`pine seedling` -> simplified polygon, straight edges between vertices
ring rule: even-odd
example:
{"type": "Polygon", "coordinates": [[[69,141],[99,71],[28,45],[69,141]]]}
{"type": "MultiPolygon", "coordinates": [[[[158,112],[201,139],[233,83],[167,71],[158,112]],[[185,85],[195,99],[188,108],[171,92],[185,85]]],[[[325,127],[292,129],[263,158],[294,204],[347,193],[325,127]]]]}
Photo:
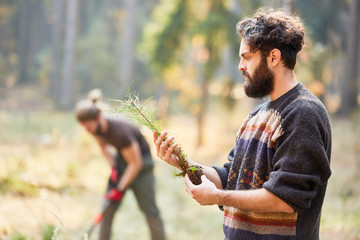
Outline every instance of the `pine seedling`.
{"type": "MultiPolygon", "coordinates": [[[[156,108],[149,103],[149,98],[144,105],[140,104],[139,96],[134,93],[128,95],[128,100],[112,100],[120,104],[111,111],[116,114],[122,114],[126,116],[129,120],[135,122],[148,128],[153,131],[157,131],[158,137],[162,131],[162,129],[159,123],[156,119],[156,108]]],[[[182,170],[183,171],[175,175],[184,176],[188,174],[190,179],[193,183],[197,185],[201,183],[201,175],[203,175],[201,166],[195,165],[190,165],[186,159],[186,155],[179,146],[175,148],[174,152],[179,161],[182,170]]],[[[168,145],[170,146],[173,142],[168,145]]],[[[165,137],[164,141],[167,139],[165,137]]]]}

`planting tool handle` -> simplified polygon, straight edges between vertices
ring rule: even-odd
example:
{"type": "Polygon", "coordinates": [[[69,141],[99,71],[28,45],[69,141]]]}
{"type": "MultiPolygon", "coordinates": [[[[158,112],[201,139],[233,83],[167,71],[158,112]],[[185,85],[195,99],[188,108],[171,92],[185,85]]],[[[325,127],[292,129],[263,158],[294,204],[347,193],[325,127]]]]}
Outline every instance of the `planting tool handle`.
{"type": "Polygon", "coordinates": [[[107,200],[105,201],[104,201],[101,212],[97,215],[95,217],[91,225],[87,231],[87,232],[83,234],[82,240],[87,240],[89,239],[91,234],[96,226],[100,223],[106,210],[109,208],[111,201],[107,200]]]}
{"type": "Polygon", "coordinates": [[[99,213],[94,219],[93,222],[95,224],[99,224],[101,221],[103,217],[103,213],[99,213]]]}

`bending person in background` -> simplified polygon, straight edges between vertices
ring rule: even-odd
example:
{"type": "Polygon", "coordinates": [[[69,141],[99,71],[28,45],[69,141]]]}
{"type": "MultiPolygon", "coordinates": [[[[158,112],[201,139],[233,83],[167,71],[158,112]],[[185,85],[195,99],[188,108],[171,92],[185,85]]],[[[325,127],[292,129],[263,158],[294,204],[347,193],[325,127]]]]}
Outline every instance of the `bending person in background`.
{"type": "Polygon", "coordinates": [[[112,222],[115,213],[118,208],[125,193],[128,189],[132,189],[141,210],[145,215],[151,234],[151,240],[161,240],[165,239],[163,225],[155,199],[154,179],[153,168],[153,162],[148,144],[138,128],[125,120],[117,119],[110,119],[105,117],[97,105],[97,98],[93,100],[84,100],[78,103],[75,110],[77,119],[82,126],[91,134],[95,137],[109,165],[111,172],[105,198],[110,201],[109,207],[104,214],[100,227],[100,240],[106,240],[110,239],[112,222]],[[116,151],[115,157],[109,150],[109,146],[115,147],[116,151]]]}

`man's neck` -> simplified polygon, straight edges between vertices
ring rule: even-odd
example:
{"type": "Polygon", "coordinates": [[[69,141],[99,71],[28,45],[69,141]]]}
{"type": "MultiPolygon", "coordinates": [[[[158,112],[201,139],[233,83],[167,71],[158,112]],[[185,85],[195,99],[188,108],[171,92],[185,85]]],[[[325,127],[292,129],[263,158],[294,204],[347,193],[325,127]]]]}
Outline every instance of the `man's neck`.
{"type": "Polygon", "coordinates": [[[282,71],[275,75],[274,80],[274,87],[273,91],[269,94],[271,101],[273,101],[280,97],[287,92],[297,85],[298,82],[296,78],[295,74],[293,70],[285,69],[287,70],[282,71]]]}

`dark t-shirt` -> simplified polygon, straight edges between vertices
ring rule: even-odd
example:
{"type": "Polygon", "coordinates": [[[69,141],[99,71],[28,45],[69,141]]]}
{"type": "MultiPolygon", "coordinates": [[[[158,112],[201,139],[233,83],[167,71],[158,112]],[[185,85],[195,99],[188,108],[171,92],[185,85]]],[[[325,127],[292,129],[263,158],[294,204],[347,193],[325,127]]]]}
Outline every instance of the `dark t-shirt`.
{"type": "Polygon", "coordinates": [[[111,145],[116,148],[118,156],[116,157],[117,161],[125,162],[124,161],[121,154],[121,150],[129,146],[134,142],[137,142],[139,145],[141,150],[144,168],[146,166],[152,165],[152,160],[150,152],[149,146],[143,135],[141,133],[138,127],[132,124],[128,121],[124,119],[107,119],[109,127],[107,133],[102,133],[97,135],[100,139],[106,143],[111,145]]]}

